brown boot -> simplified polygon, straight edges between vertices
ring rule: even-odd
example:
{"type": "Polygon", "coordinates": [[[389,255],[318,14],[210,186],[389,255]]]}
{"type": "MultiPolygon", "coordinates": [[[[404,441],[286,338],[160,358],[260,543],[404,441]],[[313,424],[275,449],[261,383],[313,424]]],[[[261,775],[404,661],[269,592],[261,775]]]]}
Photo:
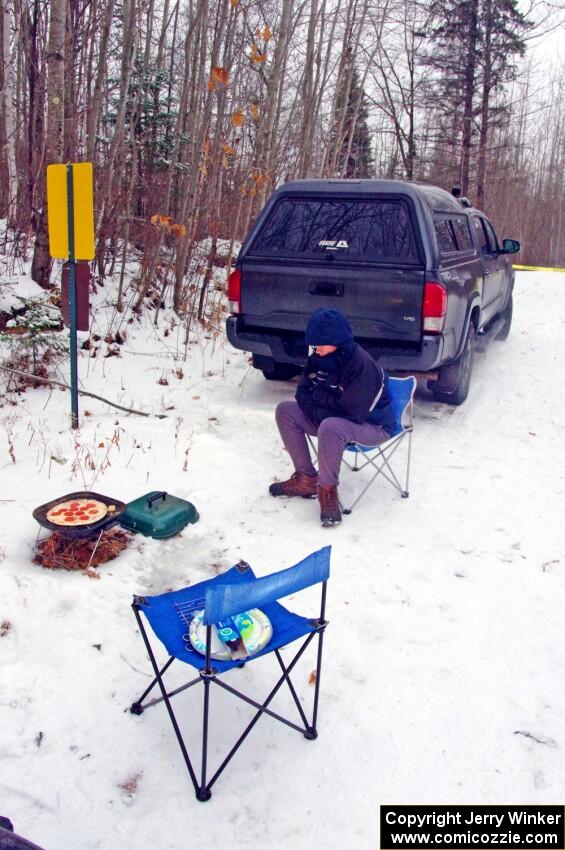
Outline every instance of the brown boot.
{"type": "Polygon", "coordinates": [[[276,482],[270,485],[269,491],[272,496],[280,496],[291,497],[296,496],[311,499],[316,497],[318,488],[318,478],[317,474],[311,475],[301,472],[294,472],[290,479],[280,482],[276,482]]]}
{"type": "Polygon", "coordinates": [[[342,519],[340,506],[338,498],[338,493],[337,486],[325,485],[320,484],[318,488],[318,498],[320,505],[320,517],[322,526],[327,527],[331,527],[340,523],[342,519]]]}

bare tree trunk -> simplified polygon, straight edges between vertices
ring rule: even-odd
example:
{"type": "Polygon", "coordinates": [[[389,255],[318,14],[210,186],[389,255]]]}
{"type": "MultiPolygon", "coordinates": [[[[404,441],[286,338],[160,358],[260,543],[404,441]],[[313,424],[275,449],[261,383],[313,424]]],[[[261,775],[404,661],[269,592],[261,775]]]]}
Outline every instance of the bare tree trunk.
{"type": "Polygon", "coordinates": [[[38,173],[43,156],[44,135],[43,102],[42,80],[40,71],[38,43],[38,33],[41,15],[41,6],[39,0],[34,0],[31,15],[28,6],[24,7],[26,20],[25,36],[27,51],[27,82],[29,90],[29,107],[27,115],[27,201],[32,227],[36,231],[38,227],[36,204],[37,180],[38,173]]]}
{"type": "Polygon", "coordinates": [[[98,228],[97,261],[100,277],[104,276],[105,245],[108,233],[114,176],[114,166],[118,149],[122,149],[124,142],[127,99],[127,94],[135,61],[137,28],[136,21],[136,0],[123,0],[123,20],[124,24],[123,47],[120,78],[119,101],[114,132],[105,164],[105,178],[101,193],[101,198],[98,213],[98,228]]]}
{"type": "Polygon", "coordinates": [[[353,142],[360,111],[363,104],[364,90],[368,73],[370,68],[374,62],[375,56],[379,48],[379,41],[378,38],[375,44],[366,64],[363,76],[360,82],[359,89],[359,94],[355,103],[350,128],[348,132],[348,144],[345,156],[343,161],[348,162],[351,154],[353,142]]]}
{"type": "MultiPolygon", "coordinates": [[[[352,16],[355,12],[354,4],[348,3],[346,9],[346,17],[344,27],[344,31],[340,51],[340,61],[333,96],[330,121],[332,126],[336,125],[338,106],[339,93],[342,88],[344,78],[347,72],[348,66],[347,60],[351,53],[351,42],[352,16]]],[[[332,150],[331,134],[328,134],[327,140],[324,148],[320,170],[320,176],[328,176],[332,174],[337,156],[337,151],[332,150]]],[[[342,130],[342,121],[340,123],[335,134],[336,139],[340,139],[340,134],[342,130]]],[[[350,87],[352,72],[347,84],[350,87]]],[[[349,89],[348,88],[346,98],[347,98],[349,89]]],[[[337,143],[333,147],[337,147],[337,143]]]]}
{"type": "Polygon", "coordinates": [[[267,188],[267,182],[264,178],[270,176],[273,139],[273,130],[278,113],[279,100],[284,69],[288,55],[292,15],[294,0],[282,0],[282,7],[280,24],[273,61],[273,66],[269,80],[264,103],[264,109],[261,120],[258,135],[258,147],[257,168],[263,179],[260,181],[256,199],[256,206],[259,210],[264,205],[267,188]]]}
{"type": "Polygon", "coordinates": [[[16,124],[14,112],[14,71],[15,59],[10,50],[10,36],[11,14],[13,12],[15,34],[14,41],[15,47],[18,43],[19,25],[19,17],[9,0],[1,0],[0,5],[0,17],[1,35],[0,42],[1,52],[0,85],[0,150],[0,159],[5,175],[2,188],[1,215],[7,219],[10,226],[15,223],[17,192],[16,147],[15,135],[16,131],[16,124]]]}
{"type": "MultiPolygon", "coordinates": [[[[205,4],[200,4],[195,16],[191,19],[185,39],[184,50],[184,74],[181,91],[179,107],[174,135],[174,143],[163,200],[163,208],[169,211],[173,184],[173,180],[178,177],[177,167],[180,160],[183,135],[183,126],[187,115],[189,98],[196,88],[195,80],[191,75],[190,56],[199,33],[206,31],[201,22],[207,11],[205,4]]],[[[156,246],[148,253],[148,257],[142,272],[140,290],[134,306],[134,310],[140,310],[147,289],[154,276],[164,238],[164,230],[160,229],[156,246]]],[[[176,309],[180,309],[180,283],[179,291],[175,288],[175,297],[176,309]]]]}
{"type": "Polygon", "coordinates": [[[78,117],[78,99],[77,95],[81,85],[79,66],[77,60],[78,47],[77,40],[78,34],[77,30],[78,18],[77,0],[67,0],[67,5],[64,70],[64,90],[65,94],[64,113],[63,162],[76,162],[77,121],[78,117]]]}
{"type": "MultiPolygon", "coordinates": [[[[176,311],[180,311],[182,288],[187,260],[199,217],[200,196],[205,176],[205,167],[202,158],[204,147],[209,130],[215,94],[208,88],[199,122],[193,124],[193,136],[194,142],[191,148],[189,159],[193,164],[181,210],[181,221],[189,221],[191,226],[186,237],[179,240],[175,269],[175,279],[173,305],[176,311]]],[[[216,23],[209,61],[211,67],[216,67],[228,19],[228,0],[223,0],[217,7],[216,23]]],[[[207,66],[205,44],[201,48],[198,76],[203,89],[207,76],[204,70],[207,66]]],[[[206,6],[206,17],[203,24],[208,20],[207,0],[203,0],[202,6],[206,6]]]]}
{"type": "Polygon", "coordinates": [[[302,88],[302,119],[300,141],[300,156],[297,175],[303,177],[307,175],[310,165],[312,155],[311,144],[307,144],[312,136],[316,116],[314,110],[314,83],[315,35],[318,18],[318,0],[311,0],[311,5],[307,37],[305,63],[302,88]]]}
{"type": "MultiPolygon", "coordinates": [[[[47,121],[45,146],[46,152],[45,165],[61,162],[63,153],[64,105],[64,62],[66,15],[67,0],[53,0],[50,4],[50,20],[47,59],[47,121]]],[[[37,233],[31,271],[32,278],[43,288],[49,288],[49,280],[51,268],[49,249],[47,221],[47,199],[45,196],[37,233]]]]}
{"type": "Polygon", "coordinates": [[[492,64],[491,48],[492,28],[492,0],[484,0],[484,11],[485,25],[483,59],[483,77],[481,107],[481,116],[478,159],[476,200],[478,208],[484,208],[484,190],[489,123],[489,110],[491,90],[492,64]]]}
{"type": "MultiPolygon", "coordinates": [[[[354,127],[345,126],[349,116],[347,106],[350,101],[351,89],[354,77],[355,63],[357,59],[361,37],[363,32],[368,8],[368,0],[365,0],[359,21],[356,20],[356,4],[353,10],[353,17],[351,22],[350,33],[353,37],[353,29],[356,25],[356,32],[353,43],[348,40],[345,68],[347,74],[346,81],[346,87],[343,95],[344,101],[335,134],[335,142],[329,162],[329,175],[335,175],[338,160],[342,155],[343,145],[347,136],[352,139],[354,127]]],[[[355,125],[361,102],[359,99],[353,120],[355,125]]],[[[347,156],[343,160],[347,163],[347,156]]],[[[337,97],[335,103],[337,108],[337,97]]]]}
{"type": "Polygon", "coordinates": [[[86,160],[94,163],[96,144],[96,131],[102,104],[103,85],[107,72],[107,55],[109,35],[115,8],[115,0],[107,0],[100,35],[96,76],[93,92],[87,106],[86,131],[86,160]]]}
{"type": "Polygon", "coordinates": [[[467,51],[464,82],[464,101],[463,122],[461,146],[461,189],[464,196],[468,195],[470,180],[470,167],[473,117],[473,100],[475,92],[475,79],[478,24],[478,0],[468,0],[467,12],[469,16],[467,51]]]}

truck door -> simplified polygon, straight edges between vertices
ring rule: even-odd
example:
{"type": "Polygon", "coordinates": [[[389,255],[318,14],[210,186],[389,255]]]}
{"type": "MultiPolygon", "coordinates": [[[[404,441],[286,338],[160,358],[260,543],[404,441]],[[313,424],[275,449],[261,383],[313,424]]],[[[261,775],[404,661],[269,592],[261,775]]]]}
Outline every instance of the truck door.
{"type": "Polygon", "coordinates": [[[482,305],[482,325],[486,324],[497,312],[503,288],[504,273],[500,261],[496,236],[492,227],[487,220],[478,215],[473,215],[476,236],[484,270],[482,305]]]}

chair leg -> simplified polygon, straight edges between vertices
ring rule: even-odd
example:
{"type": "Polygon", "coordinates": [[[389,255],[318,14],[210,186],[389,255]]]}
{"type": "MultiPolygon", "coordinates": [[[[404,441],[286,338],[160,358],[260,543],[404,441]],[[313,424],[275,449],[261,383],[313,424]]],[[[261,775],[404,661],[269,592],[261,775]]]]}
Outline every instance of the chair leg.
{"type": "Polygon", "coordinates": [[[312,632],[306,639],[290,664],[262,704],[257,703],[219,679],[214,677],[215,684],[231,692],[244,701],[257,707],[257,712],[242,733],[207,784],[207,789],[211,788],[254,727],[263,714],[271,715],[285,724],[305,734],[297,725],[268,710],[269,705],[302,656],[305,650],[315,636],[312,632]]]}
{"type": "Polygon", "coordinates": [[[375,448],[376,453],[373,457],[367,456],[363,465],[358,469],[365,469],[368,465],[372,466],[375,471],[371,477],[347,510],[343,513],[351,513],[353,509],[371,486],[377,477],[380,475],[400,494],[402,498],[407,498],[409,494],[408,488],[409,482],[411,447],[412,430],[407,430],[383,451],[379,446],[375,448]],[[407,434],[408,438],[408,453],[407,458],[406,481],[405,488],[400,482],[390,464],[391,459],[401,445],[407,434]]]}
{"type": "Polygon", "coordinates": [[[307,738],[314,739],[317,737],[317,724],[318,706],[320,689],[324,634],[327,623],[325,617],[327,586],[327,582],[324,582],[322,586],[320,616],[317,622],[318,634],[318,645],[317,658],[316,677],[314,699],[312,719],[312,724],[310,730],[310,735],[306,735],[307,738]]]}
{"type": "Polygon", "coordinates": [[[408,434],[408,455],[407,459],[406,482],[405,491],[401,494],[403,498],[408,498],[409,494],[409,484],[410,466],[411,460],[412,438],[413,432],[411,428],[408,434]]]}
{"type": "Polygon", "coordinates": [[[165,704],[186,765],[193,784],[196,791],[198,790],[198,782],[181,733],[165,687],[150,643],[136,604],[134,603],[133,608],[144,643],[154,670],[155,676],[160,688],[163,700],[165,704]]]}
{"type": "Polygon", "coordinates": [[[323,642],[325,627],[324,625],[321,629],[318,635],[318,649],[317,658],[316,679],[312,720],[312,724],[309,730],[305,735],[306,738],[311,739],[316,739],[318,735],[317,730],[318,709],[320,688],[322,662],[323,642]]]}
{"type": "Polygon", "coordinates": [[[202,802],[208,801],[211,797],[212,793],[210,789],[206,785],[207,758],[208,738],[209,704],[209,700],[210,676],[203,671],[202,678],[203,676],[204,691],[202,737],[202,752],[201,781],[200,786],[196,790],[196,799],[202,802]]]}
{"type": "MultiPolygon", "coordinates": [[[[145,708],[143,705],[144,700],[152,690],[159,680],[156,677],[149,686],[137,700],[133,702],[130,708],[130,713],[137,715],[141,715],[145,708]]],[[[174,656],[171,656],[159,672],[159,676],[162,677],[168,668],[170,667],[174,660],[174,656]]]]}
{"type": "MultiPolygon", "coordinates": [[[[309,728],[307,719],[304,710],[300,704],[299,699],[293,684],[290,678],[287,678],[287,683],[303,722],[306,730],[309,728]]],[[[288,674],[280,653],[278,649],[274,652],[284,674],[288,674]]]]}

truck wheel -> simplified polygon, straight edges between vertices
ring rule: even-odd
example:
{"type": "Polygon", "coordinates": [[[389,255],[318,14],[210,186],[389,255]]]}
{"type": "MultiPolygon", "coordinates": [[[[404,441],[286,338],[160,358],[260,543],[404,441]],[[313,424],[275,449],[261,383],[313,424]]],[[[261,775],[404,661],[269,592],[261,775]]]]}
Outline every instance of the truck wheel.
{"type": "Polygon", "coordinates": [[[288,364],[274,363],[272,369],[263,369],[261,370],[266,380],[270,380],[283,381],[290,380],[302,371],[297,367],[288,364]]]}
{"type": "Polygon", "coordinates": [[[452,405],[460,405],[466,400],[469,390],[472,372],[475,335],[475,328],[470,322],[462,354],[456,361],[440,369],[438,380],[432,383],[431,388],[435,400],[452,405]]]}
{"type": "Polygon", "coordinates": [[[496,339],[503,341],[507,339],[511,329],[513,310],[513,297],[511,292],[509,299],[505,308],[499,316],[503,320],[502,325],[496,336],[496,339]]]}

